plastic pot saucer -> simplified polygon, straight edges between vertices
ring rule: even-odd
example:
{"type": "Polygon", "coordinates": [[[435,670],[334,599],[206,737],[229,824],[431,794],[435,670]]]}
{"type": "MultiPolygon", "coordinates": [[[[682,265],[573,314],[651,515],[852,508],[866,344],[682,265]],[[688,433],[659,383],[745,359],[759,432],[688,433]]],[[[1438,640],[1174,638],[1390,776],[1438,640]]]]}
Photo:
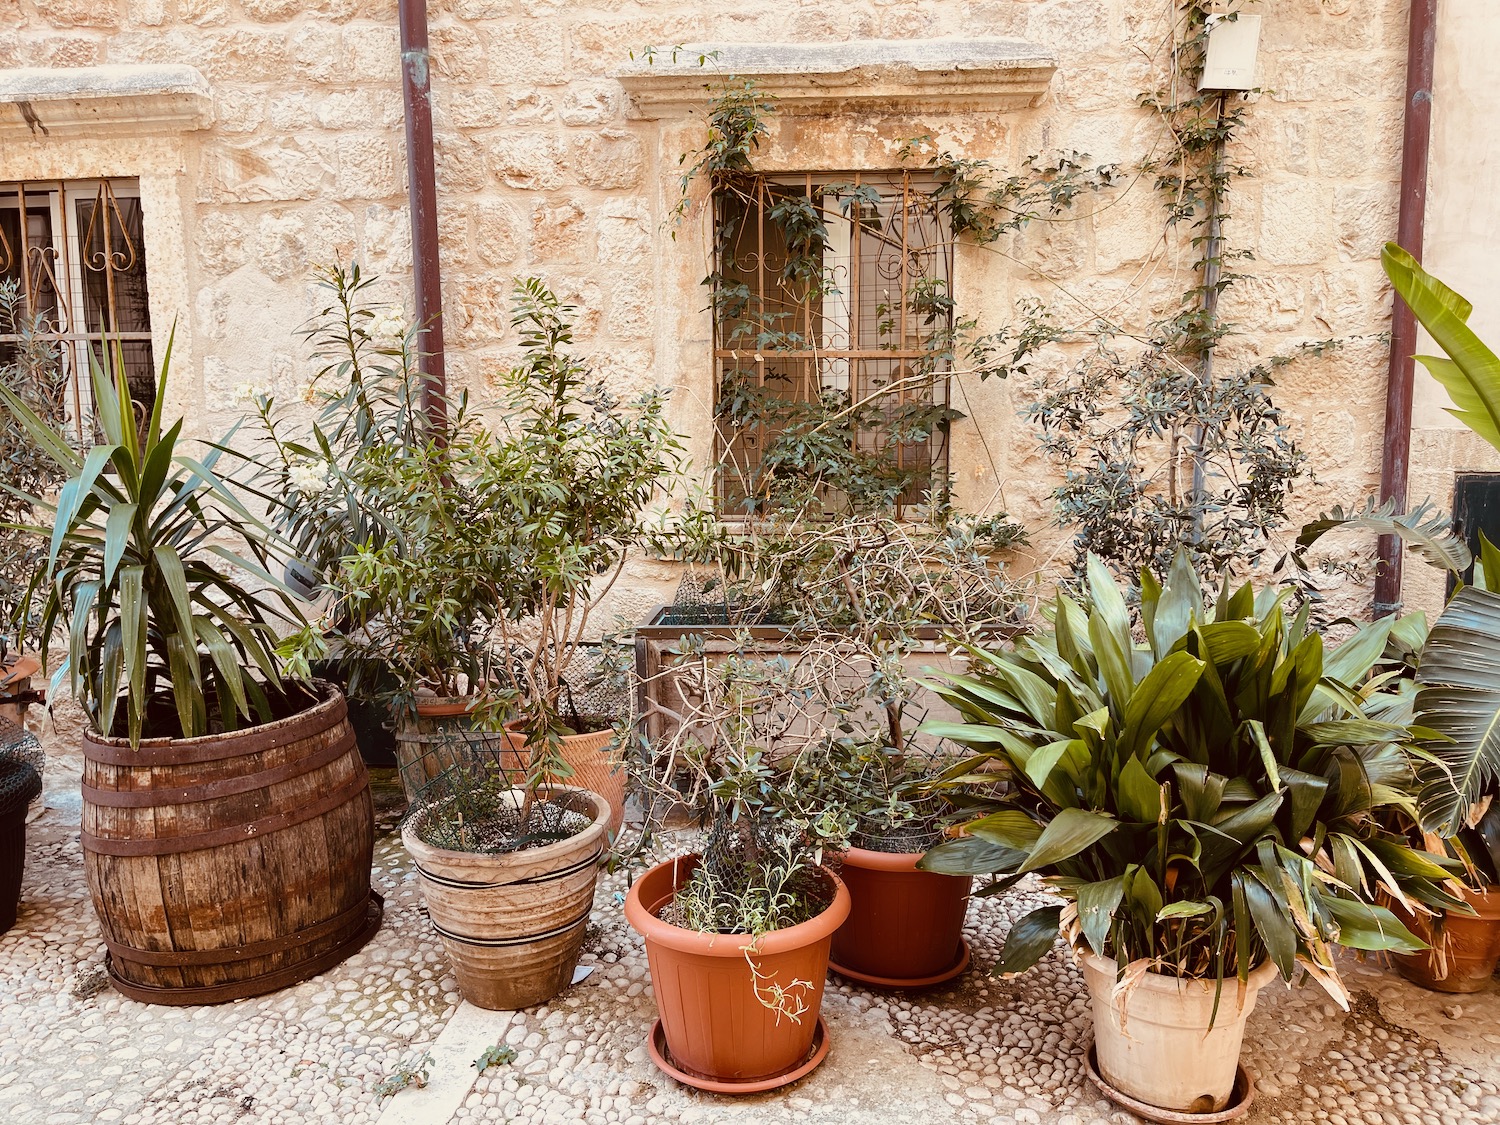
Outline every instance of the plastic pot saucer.
{"type": "Polygon", "coordinates": [[[899,979],[882,977],[864,973],[844,967],[830,960],[829,966],[830,970],[851,981],[882,989],[924,989],[939,986],[955,979],[967,970],[971,962],[971,950],[966,938],[960,937],[959,955],[953,965],[939,973],[928,977],[899,979]]]}
{"type": "Polygon", "coordinates": [[[808,1057],[788,1070],[769,1076],[746,1080],[724,1079],[714,1078],[683,1070],[671,1061],[660,1017],[654,1021],[647,1038],[648,1049],[653,1062],[663,1072],[682,1083],[707,1092],[734,1095],[760,1093],[784,1087],[803,1078],[818,1066],[827,1056],[830,1045],[824,1020],[820,1014],[815,1026],[812,1047],[808,1057]]]}
{"type": "Polygon", "coordinates": [[[1229,1104],[1222,1110],[1207,1112],[1197,1112],[1173,1110],[1144,1103],[1116,1089],[1103,1079],[1097,1068],[1094,1045],[1091,1040],[1084,1054],[1084,1068],[1088,1078],[1106,1097],[1141,1118],[1164,1125],[1182,1125],[1187,1122],[1196,1125],[1207,1125],[1239,1119],[1247,1113],[1255,1098],[1255,1082],[1242,1063],[1238,1064],[1229,1104]]]}

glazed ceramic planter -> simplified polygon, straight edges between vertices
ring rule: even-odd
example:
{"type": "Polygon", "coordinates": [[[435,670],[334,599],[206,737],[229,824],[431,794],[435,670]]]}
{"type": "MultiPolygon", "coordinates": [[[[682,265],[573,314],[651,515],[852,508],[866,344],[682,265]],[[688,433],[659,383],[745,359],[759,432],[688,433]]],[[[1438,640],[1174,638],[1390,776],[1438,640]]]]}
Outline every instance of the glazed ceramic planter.
{"type": "Polygon", "coordinates": [[[1077,957],[1092,999],[1098,1072],[1107,1084],[1135,1101],[1181,1113],[1214,1113],[1225,1109],[1234,1090],[1245,1027],[1260,990],[1276,975],[1275,965],[1268,961],[1252,971],[1244,988],[1233,975],[1224,980],[1215,1013],[1216,981],[1175,978],[1147,971],[1129,992],[1116,991],[1117,963],[1078,949],[1077,957]]]}
{"type": "Polygon", "coordinates": [[[673,925],[659,917],[699,863],[699,856],[687,856],[656,866],[634,882],[624,904],[627,920],[644,937],[665,1052],[653,1037],[652,1050],[661,1068],[691,1085],[724,1093],[747,1093],[776,1088],[809,1073],[827,1050],[820,1014],[832,935],[849,913],[849,896],[841,881],[824,871],[834,890],[831,905],[819,915],[801,924],[752,938],[744,935],[700,933],[673,925]],[[761,998],[778,986],[801,1008],[796,1019],[772,1009],[761,998]]]}
{"type": "Polygon", "coordinates": [[[501,1010],[523,1009],[546,1001],[571,982],[593,902],[598,867],[604,852],[610,809],[602,797],[574,787],[559,787],[555,792],[585,799],[594,813],[588,827],[571,837],[541,846],[498,855],[457,851],[429,845],[419,837],[420,820],[409,819],[402,829],[402,842],[415,861],[431,923],[442,940],[464,998],[480,1007],[501,1010]]]}
{"type": "Polygon", "coordinates": [[[1486,986],[1500,962],[1500,886],[1490,886],[1482,892],[1464,888],[1460,894],[1475,910],[1474,916],[1446,912],[1438,925],[1430,915],[1415,916],[1394,902],[1391,907],[1403,924],[1432,948],[1416,954],[1393,954],[1394,963],[1403,977],[1425,988],[1448,993],[1471,993],[1486,986]]]}
{"type": "Polygon", "coordinates": [[[844,852],[840,875],[850,895],[850,913],[833,937],[830,964],[835,971],[848,978],[879,987],[914,988],[935,986],[960,975],[970,962],[962,931],[973,879],[918,870],[916,865],[924,853],[890,853],[851,847],[844,852]]]}

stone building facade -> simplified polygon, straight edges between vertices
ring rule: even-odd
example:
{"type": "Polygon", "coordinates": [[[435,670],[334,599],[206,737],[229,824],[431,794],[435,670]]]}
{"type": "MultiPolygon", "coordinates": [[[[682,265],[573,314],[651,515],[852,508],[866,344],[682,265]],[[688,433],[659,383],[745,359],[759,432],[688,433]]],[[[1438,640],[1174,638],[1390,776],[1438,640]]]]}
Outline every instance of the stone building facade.
{"type": "MultiPolygon", "coordinates": [[[[581,348],[619,388],[674,384],[678,419],[700,463],[708,456],[713,375],[703,278],[710,235],[701,205],[674,224],[681,154],[702,143],[702,86],[720,63],[763,73],[784,97],[758,161],[766,170],[887,169],[904,139],[919,135],[1005,170],[1029,154],[1071,148],[1131,170],[1164,144],[1162,125],[1137,99],[1166,74],[1174,0],[855,0],[823,5],[794,0],[430,0],[444,311],[451,378],[477,389],[514,355],[506,317],[510,277],[539,275],[581,308],[581,348]],[[720,47],[705,73],[639,56],[646,46],[720,47]],[[991,53],[965,70],[931,63],[978,43],[991,53]],[[800,63],[777,76],[773,43],[798,47],[800,63]],[[848,41],[862,41],[869,66],[848,74],[848,41]]],[[[219,431],[238,411],[233,388],[249,380],[289,394],[307,375],[303,344],[294,331],[314,309],[309,272],[316,264],[356,260],[383,278],[392,301],[407,301],[411,271],[396,0],[0,0],[0,181],[41,183],[115,177],[139,183],[152,332],[160,347],[176,325],[174,403],[202,434],[219,431]]],[[[1317,478],[1295,498],[1298,516],[1371,494],[1380,469],[1389,296],[1377,259],[1396,226],[1406,42],[1406,0],[1264,0],[1260,86],[1233,158],[1253,173],[1233,186],[1229,240],[1253,253],[1222,311],[1246,329],[1230,346],[1229,361],[1335,335],[1348,341],[1334,356],[1287,368],[1277,388],[1317,478]]],[[[1168,231],[1148,177],[1132,173],[1104,194],[1080,200],[1066,223],[1033,225],[992,250],[959,247],[953,284],[960,309],[991,329],[1007,322],[1019,298],[1036,294],[1076,321],[1104,308],[1126,323],[1143,323],[1194,282],[1186,230],[1168,231]]],[[[980,511],[1002,506],[1034,528],[1043,562],[1060,534],[1049,527],[1052,475],[1018,413],[1024,385],[959,382],[952,462],[961,501],[980,511]]],[[[1484,459],[1480,450],[1422,433],[1417,487],[1445,504],[1455,465],[1484,459]]],[[[669,589],[670,569],[645,567],[634,588],[642,605],[669,589]]],[[[1483,8],[1477,0],[1450,0],[1445,9],[1483,8]]]]}

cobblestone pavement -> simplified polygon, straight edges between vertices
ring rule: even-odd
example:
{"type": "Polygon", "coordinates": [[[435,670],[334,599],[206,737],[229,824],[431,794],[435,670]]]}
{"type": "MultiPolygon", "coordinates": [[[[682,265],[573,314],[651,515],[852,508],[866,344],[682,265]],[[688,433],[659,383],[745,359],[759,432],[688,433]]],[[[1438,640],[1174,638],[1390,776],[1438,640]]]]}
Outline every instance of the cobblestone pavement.
{"type": "MultiPolygon", "coordinates": [[[[77,773],[64,758],[48,768],[47,811],[31,825],[20,922],[0,940],[0,1121],[10,1125],[153,1125],[367,1123],[396,1116],[405,1093],[382,1102],[373,1089],[382,1076],[431,1047],[460,1000],[440,947],[427,926],[409,862],[394,833],[395,812],[385,807],[373,880],[386,899],[385,924],[365,951],[319,978],[266,997],[213,1007],[167,1008],[127,1001],[108,986],[102,971],[104,952],[85,887],[78,841],[77,773]]],[[[495,1040],[516,1047],[516,1059],[483,1073],[449,1120],[456,1123],[821,1122],[854,1125],[918,1121],[1099,1125],[1137,1120],[1098,1097],[1080,1072],[1079,1053],[1090,1027],[1080,976],[1060,951],[1018,981],[999,981],[973,971],[956,987],[904,999],[831,982],[824,1011],[834,1046],[828,1059],[811,1077],[779,1093],[734,1100],[681,1088],[652,1067],[642,1040],[655,1013],[642,948],[621,911],[624,875],[602,879],[583,960],[597,970],[545,1008],[494,1016],[495,1040]]],[[[1349,960],[1345,971],[1356,1000],[1342,1013],[1315,986],[1267,988],[1250,1022],[1244,1061],[1259,1077],[1260,1096],[1246,1121],[1387,1125],[1500,1122],[1500,989],[1460,999],[1423,992],[1376,964],[1349,960]]],[[[1029,909],[1035,890],[972,904],[968,931],[978,965],[991,964],[1010,920],[1029,909]]]]}

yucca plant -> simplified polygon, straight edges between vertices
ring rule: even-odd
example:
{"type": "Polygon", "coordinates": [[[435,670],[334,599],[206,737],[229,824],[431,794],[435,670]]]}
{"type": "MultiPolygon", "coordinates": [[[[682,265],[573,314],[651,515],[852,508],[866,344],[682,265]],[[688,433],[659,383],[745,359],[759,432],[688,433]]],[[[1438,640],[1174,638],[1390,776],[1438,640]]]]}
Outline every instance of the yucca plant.
{"type": "Polygon", "coordinates": [[[48,537],[48,550],[36,577],[46,591],[37,641],[42,648],[60,631],[68,635],[68,656],[53,676],[54,692],[64,677],[97,731],[115,735],[122,708],[125,732],[134,746],[145,736],[195,736],[276,718],[272,697],[284,689],[274,654],[274,623],[296,617],[295,604],[267,568],[270,530],[243,505],[215,468],[225,448],[212,445],[201,459],[183,449],[182,420],[162,430],[171,345],[161,366],[152,413],[140,429],[118,348],[112,375],[96,361],[90,364],[99,443],[84,453],[74,450],[17,395],[0,386],[0,395],[11,414],[67,476],[54,504],[34,495],[26,499],[54,517],[51,528],[34,528],[48,537]],[[251,590],[229,568],[252,575],[263,589],[251,590]]]}
{"type": "Polygon", "coordinates": [[[981,802],[963,837],[929,851],[923,866],[950,873],[1003,873],[1002,887],[1037,871],[1067,903],[1032,911],[1010,931],[997,971],[1020,972],[1037,962],[1061,931],[1097,955],[1178,977],[1243,980],[1268,957],[1287,980],[1300,964],[1342,1004],[1348,1000],[1332,960],[1333,945],[1402,952],[1424,948],[1375,897],[1464,910],[1442,886],[1459,865],[1416,849],[1383,823],[1383,813],[1415,814],[1416,773],[1406,749],[1410,728],[1369,718],[1364,707],[1383,690],[1380,675],[1366,682],[1384,648],[1393,623],[1367,625],[1331,652],[1307,624],[1307,610],[1288,615],[1284,594],[1243,586],[1205,605],[1200,578],[1180,554],[1163,586],[1144,573],[1138,594],[1144,645],[1134,640],[1127,595],[1098,559],[1090,558],[1083,601],[1058,594],[1050,628],[1001,652],[969,647],[970,673],[942,677],[932,686],[960,712],[964,721],[924,727],[981,752],[947,782],[960,796],[972,781],[986,791],[995,775],[978,767],[994,759],[1008,768],[1014,786],[1008,795],[981,802]]]}

